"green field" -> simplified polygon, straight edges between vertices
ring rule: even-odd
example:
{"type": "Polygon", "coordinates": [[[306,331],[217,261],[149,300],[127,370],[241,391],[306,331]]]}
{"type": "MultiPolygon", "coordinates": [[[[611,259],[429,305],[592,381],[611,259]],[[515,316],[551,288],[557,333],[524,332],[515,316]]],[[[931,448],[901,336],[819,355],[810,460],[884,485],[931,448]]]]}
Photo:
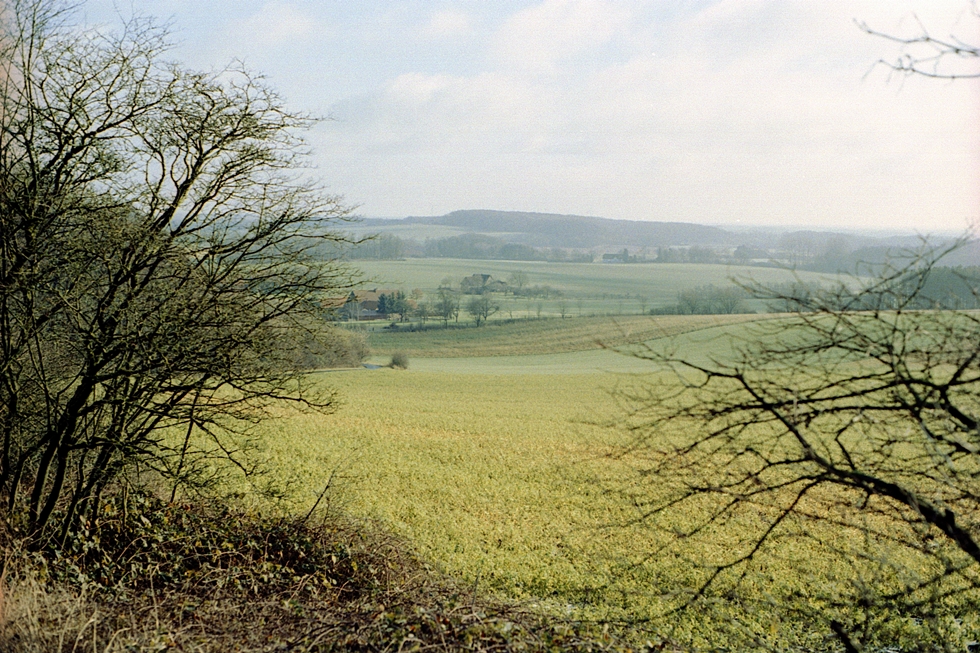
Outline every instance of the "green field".
{"type": "MultiPolygon", "coordinates": [[[[665,617],[678,600],[678,591],[698,584],[705,572],[687,561],[687,555],[710,557],[742,546],[735,529],[706,535],[677,550],[654,529],[684,526],[684,516],[643,521],[626,497],[638,488],[655,495],[657,487],[637,474],[637,460],[614,455],[626,434],[607,425],[619,417],[614,388],[642,379],[660,384],[676,384],[676,377],[647,361],[590,345],[586,337],[566,339],[588,346],[576,351],[542,352],[572,333],[614,328],[591,319],[531,321],[528,333],[500,331],[527,339],[512,342],[528,353],[508,354],[508,338],[495,336],[492,327],[465,330],[487,340],[472,340],[446,344],[426,332],[393,335],[417,341],[397,343],[414,355],[407,370],[355,370],[320,373],[319,379],[340,391],[343,401],[334,415],[318,417],[288,413],[275,423],[265,454],[297,509],[310,505],[329,478],[333,505],[361,517],[375,520],[404,537],[427,560],[448,573],[497,596],[566,616],[642,620],[660,634],[705,644],[715,641],[736,617],[756,636],[776,647],[815,646],[819,637],[796,617],[775,611],[769,602],[814,591],[838,591],[832,581],[844,563],[808,540],[787,534],[778,547],[763,552],[739,581],[738,601],[729,600],[735,577],[723,577],[703,610],[665,617]]],[[[670,344],[692,359],[705,360],[730,355],[733,338],[744,338],[753,326],[691,316],[660,324],[652,317],[628,322],[636,341],[667,332],[670,344]]],[[[829,526],[819,536],[844,552],[857,545],[829,526]]],[[[739,518],[758,524],[766,515],[750,511],[739,518]]]]}
{"type": "MultiPolygon", "coordinates": [[[[495,595],[567,616],[586,617],[646,617],[659,615],[669,603],[659,596],[676,586],[695,582],[699,574],[676,558],[649,565],[645,560],[660,544],[643,525],[626,526],[637,514],[613,492],[630,475],[629,463],[604,457],[618,435],[592,422],[610,417],[615,407],[609,392],[621,377],[598,369],[594,358],[560,354],[543,371],[533,362],[525,368],[503,356],[498,367],[481,372],[474,367],[495,359],[466,359],[460,372],[451,359],[428,359],[423,369],[340,372],[324,375],[346,398],[338,414],[326,418],[286,417],[277,424],[274,445],[266,452],[298,490],[295,499],[308,506],[333,472],[336,490],[331,499],[346,511],[378,521],[403,536],[428,560],[452,575],[495,595]]],[[[635,372],[642,368],[629,358],[616,367],[609,352],[587,352],[610,357],[604,362],[617,372],[635,372]]],[[[678,625],[688,634],[705,626],[693,617],[678,625]]],[[[787,577],[789,592],[799,582],[787,577]]]]}
{"type": "MultiPolygon", "coordinates": [[[[621,353],[644,342],[655,348],[667,344],[688,359],[701,362],[729,357],[734,343],[752,337],[759,320],[780,319],[769,315],[696,316],[631,316],[501,320],[479,328],[368,331],[375,362],[382,364],[397,350],[410,356],[408,370],[372,369],[321,372],[317,378],[340,392],[338,411],[326,417],[287,413],[272,426],[265,454],[298,510],[309,507],[329,479],[333,506],[378,523],[398,534],[439,569],[496,596],[567,617],[639,620],[659,634],[707,646],[736,624],[746,636],[777,649],[825,648],[824,637],[790,614],[775,609],[786,601],[820,601],[852,588],[835,581],[846,552],[862,545],[841,535],[833,525],[808,526],[808,537],[797,536],[791,523],[778,547],[761,551],[742,578],[724,574],[699,611],[670,614],[685,590],[698,584],[706,572],[687,558],[709,559],[742,546],[738,528],[704,534],[678,549],[664,533],[685,526],[685,515],[642,519],[630,495],[656,496],[658,485],[638,473],[642,461],[619,452],[629,436],[614,425],[623,421],[614,389],[643,381],[669,387],[678,377],[646,360],[621,353]],[[814,536],[833,547],[814,545],[814,536]]],[[[723,282],[722,270],[684,266],[528,265],[429,260],[378,263],[374,274],[403,275],[405,287],[431,288],[446,274],[481,271],[504,276],[512,269],[526,269],[533,283],[549,283],[585,295],[632,293],[661,284],[664,301],[683,283],[723,282]]],[[[750,511],[740,517],[757,526],[767,515],[750,511]]],[[[786,280],[770,269],[766,281],[786,280]]]]}
{"type": "Polygon", "coordinates": [[[434,328],[421,331],[380,329],[367,332],[372,350],[377,356],[388,356],[397,350],[414,357],[465,357],[524,356],[576,352],[621,346],[630,343],[671,336],[681,333],[757,320],[759,315],[734,315],[672,316],[639,316],[550,318],[519,320],[497,320],[479,328],[466,325],[461,328],[434,328]]]}
{"type": "MultiPolygon", "coordinates": [[[[442,281],[447,278],[457,283],[464,277],[478,273],[506,281],[512,272],[525,271],[530,286],[549,286],[560,291],[563,298],[516,298],[508,294],[497,297],[502,307],[494,319],[560,314],[563,304],[567,316],[642,314],[652,308],[665,307],[676,303],[678,291],[705,285],[728,286],[733,278],[769,283],[787,282],[797,278],[803,281],[818,281],[830,279],[827,275],[803,272],[794,274],[786,270],[771,268],[689,264],[602,264],[464,260],[460,259],[407,259],[395,261],[356,261],[366,280],[360,285],[366,288],[401,289],[407,293],[417,288],[427,295],[433,294],[442,281]]],[[[750,305],[751,310],[764,310],[762,306],[750,305]]],[[[467,320],[464,312],[459,320],[467,320]]]]}

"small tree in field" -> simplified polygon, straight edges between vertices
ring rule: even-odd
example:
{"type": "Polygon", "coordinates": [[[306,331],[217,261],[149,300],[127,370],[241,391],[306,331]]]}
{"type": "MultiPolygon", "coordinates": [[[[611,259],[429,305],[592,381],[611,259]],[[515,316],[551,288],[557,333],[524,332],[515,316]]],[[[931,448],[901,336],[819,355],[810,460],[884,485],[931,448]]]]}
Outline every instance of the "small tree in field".
{"type": "Polygon", "coordinates": [[[499,311],[500,307],[489,294],[484,294],[476,296],[469,300],[466,306],[467,311],[473,319],[477,327],[487,320],[494,314],[499,311]]]}
{"type": "Polygon", "coordinates": [[[429,317],[432,315],[432,309],[428,302],[423,301],[419,302],[416,310],[416,314],[419,320],[420,324],[424,326],[429,317]]]}
{"type": "Polygon", "coordinates": [[[443,320],[443,325],[447,327],[450,320],[458,320],[460,302],[458,293],[447,287],[439,287],[436,301],[433,307],[435,314],[443,320]]]}
{"type": "Polygon", "coordinates": [[[288,111],[273,90],[241,68],[200,74],[166,61],[167,34],[147,21],[134,19],[118,34],[80,31],[55,1],[15,0],[5,3],[0,38],[0,396],[0,494],[9,524],[34,538],[62,537],[98,508],[100,498],[122,475],[152,472],[172,482],[204,482],[216,457],[233,460],[244,469],[253,427],[272,405],[285,399],[309,408],[328,409],[331,393],[312,389],[295,365],[297,344],[316,331],[321,307],[347,294],[349,271],[317,253],[347,242],[335,229],[349,212],[337,197],[326,195],[296,174],[305,148],[296,133],[311,121],[288,111]]]}
{"type": "Polygon", "coordinates": [[[526,272],[522,271],[513,271],[508,277],[508,283],[514,293],[519,294],[528,283],[528,276],[526,272]]]}
{"type": "Polygon", "coordinates": [[[561,298],[558,303],[558,308],[560,316],[563,320],[567,317],[569,308],[567,300],[561,298]]]}

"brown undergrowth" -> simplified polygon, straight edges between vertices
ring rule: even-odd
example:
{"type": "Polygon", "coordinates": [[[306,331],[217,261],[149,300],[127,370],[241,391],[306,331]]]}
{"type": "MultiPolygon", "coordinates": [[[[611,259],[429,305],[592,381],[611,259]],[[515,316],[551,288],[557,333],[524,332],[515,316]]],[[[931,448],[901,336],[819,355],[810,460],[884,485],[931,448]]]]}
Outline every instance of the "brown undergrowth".
{"type": "MultiPolygon", "coordinates": [[[[120,652],[125,651],[543,651],[566,650],[623,651],[632,649],[623,637],[606,626],[565,621],[483,598],[448,579],[413,556],[403,543],[373,528],[334,516],[312,520],[296,517],[264,516],[220,505],[170,504],[140,493],[106,502],[98,518],[61,547],[49,545],[31,554],[10,535],[4,535],[5,579],[0,585],[0,650],[9,653],[64,651],[120,652]]],[[[662,651],[665,643],[646,646],[662,651]]]]}

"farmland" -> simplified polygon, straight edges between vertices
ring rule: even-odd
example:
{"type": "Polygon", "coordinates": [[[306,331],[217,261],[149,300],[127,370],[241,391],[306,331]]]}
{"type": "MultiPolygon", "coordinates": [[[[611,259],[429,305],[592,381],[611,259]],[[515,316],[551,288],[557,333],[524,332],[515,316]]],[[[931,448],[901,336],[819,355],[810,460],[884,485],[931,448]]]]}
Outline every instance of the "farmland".
{"type": "Polygon", "coordinates": [[[980,51],[962,8],[940,7],[903,27],[887,9],[773,2],[229,3],[163,19],[104,0],[11,0],[3,6],[0,167],[0,653],[161,651],[467,653],[732,653],[980,653],[980,286],[974,112],[959,106],[980,73],[980,51]],[[912,76],[959,81],[878,99],[870,83],[912,76]]]}
{"type": "Polygon", "coordinates": [[[393,330],[380,330],[369,332],[372,350],[383,357],[399,350],[416,357],[473,357],[536,355],[586,351],[623,345],[721,325],[734,324],[759,319],[757,315],[649,316],[632,316],[590,317],[564,319],[552,317],[540,319],[497,320],[480,329],[474,328],[467,324],[460,328],[435,328],[423,331],[393,330]]]}
{"type": "MultiPolygon", "coordinates": [[[[610,352],[587,352],[586,356],[566,354],[543,356],[425,360],[418,369],[330,372],[328,382],[341,389],[346,401],[335,416],[315,421],[300,415],[278,421],[266,455],[285,471],[299,505],[309,505],[332,473],[336,507],[378,521],[408,539],[423,557],[454,576],[502,598],[519,601],[566,617],[649,617],[657,614],[667,605],[657,595],[697,579],[675,559],[652,565],[642,564],[658,544],[643,525],[624,526],[637,515],[614,491],[631,477],[628,462],[606,458],[618,435],[596,423],[614,414],[615,404],[609,393],[624,372],[636,372],[642,367],[630,358],[617,363],[610,352]]],[[[689,634],[698,624],[689,621],[682,624],[689,634]]],[[[788,576],[785,592],[798,584],[788,576]]]]}
{"type": "MultiPolygon", "coordinates": [[[[723,577],[706,608],[665,619],[682,592],[703,580],[705,573],[687,560],[742,546],[737,529],[690,542],[684,554],[670,548],[661,531],[684,524],[637,519],[642,512],[627,499],[644,483],[637,460],[618,454],[626,434],[608,425],[620,416],[615,390],[641,381],[670,386],[677,378],[646,361],[595,346],[596,334],[611,340],[669,342],[686,356],[698,360],[727,356],[733,339],[746,336],[746,316],[632,317],[628,319],[579,318],[520,321],[481,328],[370,334],[378,356],[395,349],[412,353],[409,370],[356,370],[322,373],[320,379],[339,390],[344,402],[332,417],[286,415],[274,425],[265,455],[297,507],[310,505],[329,478],[334,507],[377,522],[406,538],[422,557],[453,576],[494,595],[567,617],[642,620],[659,635],[699,644],[714,643],[736,615],[745,631],[775,647],[822,647],[821,634],[804,627],[806,618],[777,610],[784,597],[807,595],[815,601],[839,600],[850,588],[832,582],[845,563],[788,526],[778,546],[763,551],[734,588],[735,576],[723,577]]],[[[861,545],[827,526],[808,530],[843,552],[861,545]]],[[[766,518],[764,510],[741,515],[753,525],[766,518]]]]}
{"type": "MultiPolygon", "coordinates": [[[[774,268],[687,264],[607,264],[488,261],[449,259],[409,259],[396,261],[357,261],[364,275],[362,286],[403,290],[406,294],[415,288],[430,296],[445,280],[457,284],[464,277],[478,273],[505,281],[515,272],[525,272],[528,286],[547,287],[559,293],[547,296],[527,297],[501,295],[496,298],[501,307],[494,319],[510,319],[521,317],[556,316],[564,309],[567,316],[597,316],[639,314],[676,303],[679,291],[707,285],[729,286],[732,278],[769,283],[787,282],[798,278],[803,281],[826,281],[829,276],[813,273],[794,274],[786,270],[774,268]]],[[[762,306],[749,305],[751,310],[765,310],[762,306]]]]}

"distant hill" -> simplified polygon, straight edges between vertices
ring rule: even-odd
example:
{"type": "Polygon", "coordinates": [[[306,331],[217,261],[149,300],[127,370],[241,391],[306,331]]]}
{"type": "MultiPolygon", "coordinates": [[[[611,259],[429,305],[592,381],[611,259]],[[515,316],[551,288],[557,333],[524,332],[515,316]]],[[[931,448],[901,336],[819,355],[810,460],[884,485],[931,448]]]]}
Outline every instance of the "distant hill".
{"type": "MultiPolygon", "coordinates": [[[[414,216],[401,219],[364,219],[358,227],[362,234],[381,234],[387,237],[369,243],[354,258],[397,258],[402,256],[518,260],[573,260],[578,257],[618,252],[627,249],[640,260],[661,262],[744,263],[789,265],[826,272],[862,270],[888,262],[899,263],[924,244],[917,235],[879,236],[831,231],[763,229],[731,231],[717,227],[690,223],[617,220],[588,216],[496,210],[460,210],[439,216],[414,216]],[[390,253],[381,251],[389,244],[390,253]]],[[[980,266],[980,242],[975,241],[943,258],[942,266],[980,266]]],[[[938,247],[949,239],[933,239],[932,243],[938,247]]]]}
{"type": "Polygon", "coordinates": [[[393,220],[376,221],[379,226],[393,226],[397,224],[424,224],[454,227],[466,231],[489,234],[506,234],[506,241],[537,247],[596,248],[610,247],[617,248],[629,246],[630,248],[695,245],[735,245],[738,239],[735,234],[716,227],[681,222],[647,222],[609,219],[585,216],[486,210],[460,210],[442,216],[428,217],[409,217],[399,221],[393,220]]]}

